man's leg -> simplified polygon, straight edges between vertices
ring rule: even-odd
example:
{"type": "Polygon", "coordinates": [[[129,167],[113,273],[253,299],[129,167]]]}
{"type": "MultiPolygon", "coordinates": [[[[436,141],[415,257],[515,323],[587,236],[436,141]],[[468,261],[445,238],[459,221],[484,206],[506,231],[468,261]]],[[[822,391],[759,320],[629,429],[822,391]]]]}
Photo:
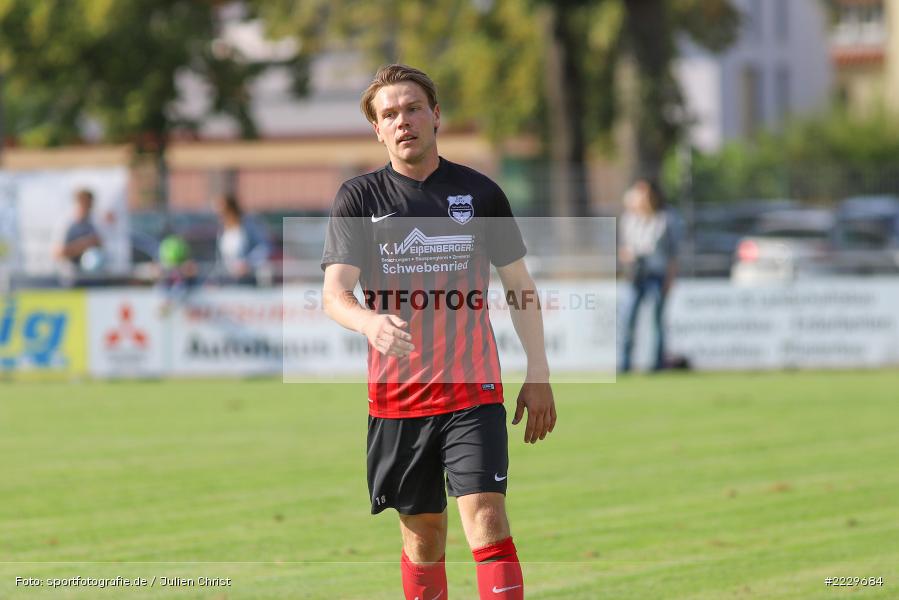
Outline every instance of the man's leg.
{"type": "Polygon", "coordinates": [[[524,598],[522,574],[515,547],[511,537],[509,524],[505,509],[505,496],[501,493],[485,492],[459,496],[457,500],[464,531],[477,565],[478,588],[481,599],[502,600],[520,600],[524,598]]]}
{"type": "Polygon", "coordinates": [[[639,311],[645,291],[645,287],[641,279],[634,281],[630,288],[630,296],[627,307],[625,319],[625,325],[622,348],[621,361],[619,367],[621,372],[626,373],[630,371],[632,367],[632,359],[637,321],[639,315],[639,311]]]}
{"type": "Polygon", "coordinates": [[[653,369],[657,371],[664,369],[665,353],[665,344],[664,313],[666,296],[664,290],[664,279],[658,276],[653,282],[654,288],[652,292],[653,296],[653,323],[656,337],[655,341],[654,364],[653,369]]]}
{"type": "Polygon", "coordinates": [[[403,548],[401,565],[403,588],[407,600],[446,600],[448,594],[445,567],[445,553],[447,530],[447,512],[438,513],[426,513],[414,515],[400,515],[400,527],[403,540],[403,548]]]}
{"type": "Polygon", "coordinates": [[[372,514],[377,514],[388,508],[394,508],[399,512],[403,546],[401,557],[402,582],[406,600],[445,600],[447,594],[445,569],[443,560],[447,527],[445,485],[439,445],[439,437],[434,430],[436,421],[440,421],[440,417],[429,417],[406,419],[386,419],[369,416],[367,474],[372,514]]]}
{"type": "Polygon", "coordinates": [[[444,555],[447,535],[447,513],[444,509],[443,513],[428,513],[412,515],[400,514],[400,527],[403,540],[403,549],[407,556],[415,563],[435,563],[444,555]]]}

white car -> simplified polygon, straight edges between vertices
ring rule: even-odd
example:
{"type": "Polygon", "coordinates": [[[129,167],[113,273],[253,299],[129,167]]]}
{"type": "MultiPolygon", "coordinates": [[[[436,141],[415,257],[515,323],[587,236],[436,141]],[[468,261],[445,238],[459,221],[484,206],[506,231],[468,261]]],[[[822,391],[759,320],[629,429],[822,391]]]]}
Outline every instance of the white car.
{"type": "Polygon", "coordinates": [[[731,271],[731,281],[741,285],[752,285],[766,283],[783,283],[803,278],[834,274],[832,235],[835,219],[831,211],[823,209],[792,209],[771,212],[761,218],[753,235],[742,238],[737,247],[731,271]]]}

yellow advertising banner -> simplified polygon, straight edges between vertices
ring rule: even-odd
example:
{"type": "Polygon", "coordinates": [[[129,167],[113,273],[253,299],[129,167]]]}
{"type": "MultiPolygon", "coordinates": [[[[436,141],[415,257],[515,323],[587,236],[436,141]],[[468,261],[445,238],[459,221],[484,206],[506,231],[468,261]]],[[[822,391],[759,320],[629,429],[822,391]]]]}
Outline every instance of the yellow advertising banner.
{"type": "Polygon", "coordinates": [[[87,372],[86,292],[80,291],[28,291],[0,297],[0,372],[15,375],[81,375],[87,372]]]}

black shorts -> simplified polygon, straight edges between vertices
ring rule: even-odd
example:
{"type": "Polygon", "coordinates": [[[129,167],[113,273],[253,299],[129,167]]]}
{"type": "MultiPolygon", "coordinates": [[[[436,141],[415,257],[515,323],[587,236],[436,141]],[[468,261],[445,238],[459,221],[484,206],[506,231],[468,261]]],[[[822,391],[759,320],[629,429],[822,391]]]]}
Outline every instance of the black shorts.
{"type": "Polygon", "coordinates": [[[377,514],[387,508],[394,508],[402,514],[441,513],[448,506],[444,488],[444,472],[446,491],[454,497],[483,492],[506,493],[508,472],[508,448],[505,407],[498,403],[477,406],[446,414],[403,419],[391,419],[368,416],[367,471],[372,514],[377,514]]]}

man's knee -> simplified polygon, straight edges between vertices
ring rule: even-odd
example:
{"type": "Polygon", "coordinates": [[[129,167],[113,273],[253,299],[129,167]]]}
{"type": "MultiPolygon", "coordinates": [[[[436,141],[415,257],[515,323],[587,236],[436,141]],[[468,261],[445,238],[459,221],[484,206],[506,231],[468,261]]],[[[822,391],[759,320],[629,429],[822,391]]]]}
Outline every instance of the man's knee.
{"type": "Polygon", "coordinates": [[[508,538],[511,534],[505,507],[504,495],[496,493],[482,493],[463,496],[458,499],[459,507],[469,544],[473,550],[508,538]]]}
{"type": "Polygon", "coordinates": [[[447,516],[445,512],[440,514],[400,515],[400,519],[404,550],[411,561],[415,563],[428,563],[438,561],[445,553],[447,529],[447,516]]]}

